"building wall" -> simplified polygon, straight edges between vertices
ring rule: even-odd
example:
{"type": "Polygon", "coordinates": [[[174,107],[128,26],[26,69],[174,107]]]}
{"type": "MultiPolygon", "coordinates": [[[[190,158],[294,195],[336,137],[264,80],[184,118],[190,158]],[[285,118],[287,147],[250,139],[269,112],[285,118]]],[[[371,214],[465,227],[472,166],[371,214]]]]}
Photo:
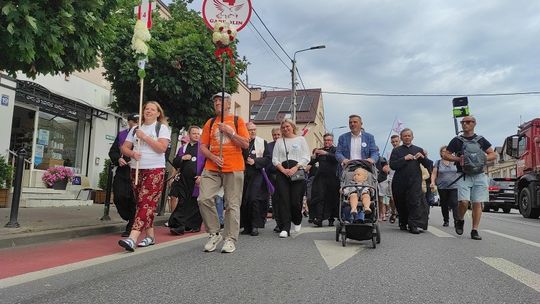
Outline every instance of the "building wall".
{"type": "Polygon", "coordinates": [[[238,80],[238,91],[231,94],[232,101],[233,103],[231,111],[236,115],[240,117],[245,121],[249,121],[249,109],[251,94],[249,89],[242,81],[238,80]]]}
{"type": "MultiPolygon", "coordinates": [[[[16,79],[32,81],[37,83],[43,86],[52,92],[88,105],[103,109],[107,109],[112,99],[111,91],[102,85],[98,85],[93,82],[80,77],[73,74],[68,77],[64,75],[50,76],[52,75],[40,75],[33,79],[28,78],[23,73],[18,73],[16,79]]],[[[88,73],[86,76],[90,77],[88,73]]]]}
{"type": "Polygon", "coordinates": [[[10,77],[0,74],[0,98],[3,95],[7,96],[8,100],[8,105],[0,105],[0,121],[2,122],[2,126],[0,129],[0,138],[4,139],[0,141],[0,154],[8,158],[8,151],[10,144],[9,140],[5,140],[11,138],[11,130],[15,99],[15,90],[16,84],[15,80],[10,77]]]}
{"type": "MultiPolygon", "coordinates": [[[[99,178],[99,174],[103,169],[104,162],[108,157],[108,151],[118,131],[118,115],[108,108],[113,97],[109,88],[108,84],[103,78],[99,69],[89,71],[75,73],[67,77],[64,75],[50,76],[52,75],[39,75],[34,79],[30,79],[22,74],[18,74],[17,78],[21,80],[26,80],[38,83],[52,92],[81,103],[104,111],[108,116],[106,120],[98,117],[92,117],[92,123],[86,123],[84,133],[78,134],[85,137],[82,145],[83,155],[81,172],[84,176],[87,172],[88,179],[92,187],[97,187],[99,178]]],[[[11,134],[11,130],[7,130],[7,134],[11,134]]],[[[12,111],[9,118],[11,122],[12,111]]],[[[9,147],[9,142],[5,144],[9,147]]]]}
{"type": "MultiPolygon", "coordinates": [[[[308,124],[307,127],[309,130],[306,136],[306,140],[310,149],[319,148],[323,146],[323,135],[325,134],[324,115],[324,108],[322,98],[319,102],[315,121],[308,124]]],[[[272,141],[271,130],[276,127],[280,126],[279,122],[272,124],[257,124],[257,135],[263,138],[269,142],[272,141]]],[[[299,123],[297,126],[298,130],[297,134],[301,134],[302,130],[307,124],[299,123]]],[[[337,144],[337,137],[335,140],[335,144],[337,144]]]]}

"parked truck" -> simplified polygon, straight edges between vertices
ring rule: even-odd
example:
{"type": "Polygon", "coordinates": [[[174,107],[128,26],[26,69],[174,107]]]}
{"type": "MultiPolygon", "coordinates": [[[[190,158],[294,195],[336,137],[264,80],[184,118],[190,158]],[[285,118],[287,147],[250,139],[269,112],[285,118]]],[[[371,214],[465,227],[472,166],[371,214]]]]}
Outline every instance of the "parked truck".
{"type": "Polygon", "coordinates": [[[517,134],[506,138],[505,143],[505,151],[508,155],[517,159],[516,168],[515,197],[518,204],[520,213],[526,218],[538,218],[540,215],[540,118],[536,118],[519,126],[517,134]]]}

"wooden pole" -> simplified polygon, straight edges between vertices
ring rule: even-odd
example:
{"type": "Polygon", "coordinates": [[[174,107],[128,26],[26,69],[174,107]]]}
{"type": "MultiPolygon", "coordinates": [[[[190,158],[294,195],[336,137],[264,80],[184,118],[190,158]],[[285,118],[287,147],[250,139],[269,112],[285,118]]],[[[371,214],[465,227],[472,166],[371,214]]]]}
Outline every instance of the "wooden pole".
{"type": "MultiPolygon", "coordinates": [[[[224,114],[225,92],[226,67],[225,63],[225,59],[223,59],[222,62],[222,93],[221,112],[221,124],[222,122],[223,124],[225,115],[224,114]]],[[[224,138],[222,132],[220,132],[220,149],[219,154],[221,159],[223,156],[223,142],[224,138]]]]}
{"type": "MultiPolygon", "coordinates": [[[[143,96],[144,82],[144,78],[140,78],[140,89],[139,110],[139,116],[138,125],[139,129],[142,125],[143,105],[143,96]]],[[[139,185],[138,184],[139,164],[141,163],[137,159],[136,166],[135,181],[135,185],[139,185]]],[[[141,139],[137,138],[137,143],[136,152],[140,152],[141,139]]]]}

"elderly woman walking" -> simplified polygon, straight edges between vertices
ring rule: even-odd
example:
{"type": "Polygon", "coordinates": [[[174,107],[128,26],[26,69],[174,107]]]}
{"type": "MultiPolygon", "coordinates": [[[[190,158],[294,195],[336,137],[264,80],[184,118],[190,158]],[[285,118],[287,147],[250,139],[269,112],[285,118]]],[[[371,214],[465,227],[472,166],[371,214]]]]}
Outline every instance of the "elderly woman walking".
{"type": "Polygon", "coordinates": [[[135,197],[137,205],[135,218],[133,226],[128,238],[119,240],[117,243],[128,251],[133,252],[137,241],[143,230],[145,233],[145,238],[137,245],[140,247],[146,247],[155,244],[155,238],[153,225],[154,217],[154,213],[163,190],[165,166],[165,153],[170,140],[170,130],[166,124],[164,112],[158,102],[150,101],[144,105],[142,122],[140,127],[132,129],[129,133],[121,149],[122,153],[131,158],[132,178],[135,197]],[[139,170],[138,183],[135,185],[135,169],[137,160],[139,163],[139,170]]]}
{"type": "Polygon", "coordinates": [[[300,231],[302,218],[302,203],[306,185],[305,182],[304,169],[310,160],[310,150],[304,137],[297,135],[297,127],[291,119],[286,119],[281,122],[281,127],[282,139],[277,140],[273,152],[272,162],[278,171],[276,182],[276,190],[279,194],[279,201],[277,205],[279,209],[278,215],[281,219],[277,222],[281,224],[279,237],[284,238],[290,236],[291,222],[294,224],[293,230],[296,232],[300,231]]]}

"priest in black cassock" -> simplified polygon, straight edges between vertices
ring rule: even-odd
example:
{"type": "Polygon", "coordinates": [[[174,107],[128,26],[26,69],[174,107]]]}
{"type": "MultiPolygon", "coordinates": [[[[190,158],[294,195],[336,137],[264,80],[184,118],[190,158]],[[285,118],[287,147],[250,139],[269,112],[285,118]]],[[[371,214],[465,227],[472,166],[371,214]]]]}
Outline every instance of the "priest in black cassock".
{"type": "Polygon", "coordinates": [[[264,228],[266,217],[268,210],[268,203],[269,191],[267,182],[269,182],[268,177],[263,169],[267,168],[271,162],[271,155],[268,148],[266,140],[256,136],[256,125],[250,121],[246,125],[250,136],[248,149],[242,149],[245,162],[244,181],[242,200],[240,211],[240,226],[244,228],[241,234],[248,234],[252,236],[259,236],[258,228],[264,228]]]}
{"type": "Polygon", "coordinates": [[[427,231],[428,219],[428,207],[423,198],[422,185],[423,181],[420,166],[422,163],[427,169],[431,161],[427,158],[423,149],[412,144],[413,137],[413,133],[411,129],[405,128],[400,134],[403,144],[393,149],[390,158],[390,167],[395,171],[392,183],[392,190],[393,196],[399,215],[399,225],[401,230],[409,230],[410,233],[419,234],[420,232],[419,227],[427,231]]]}
{"type": "Polygon", "coordinates": [[[313,223],[318,227],[322,227],[322,221],[328,219],[329,226],[333,226],[334,218],[338,216],[339,196],[339,179],[337,175],[338,163],[335,154],[337,149],[333,144],[333,135],[328,133],[323,136],[324,143],[324,147],[314,150],[315,160],[313,161],[319,165],[312,184],[311,191],[311,200],[310,213],[314,218],[313,223]]]}
{"type": "Polygon", "coordinates": [[[179,185],[178,194],[178,202],[168,221],[171,234],[176,235],[181,235],[187,232],[199,232],[202,222],[202,218],[199,209],[197,199],[199,192],[198,182],[205,160],[204,156],[199,148],[199,142],[201,130],[198,126],[190,126],[188,131],[190,141],[180,148],[173,162],[173,165],[179,173],[178,178],[179,185]]]}

